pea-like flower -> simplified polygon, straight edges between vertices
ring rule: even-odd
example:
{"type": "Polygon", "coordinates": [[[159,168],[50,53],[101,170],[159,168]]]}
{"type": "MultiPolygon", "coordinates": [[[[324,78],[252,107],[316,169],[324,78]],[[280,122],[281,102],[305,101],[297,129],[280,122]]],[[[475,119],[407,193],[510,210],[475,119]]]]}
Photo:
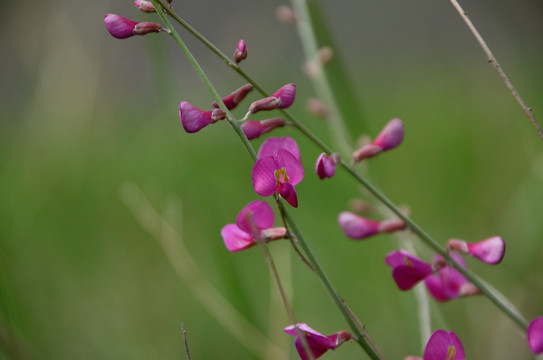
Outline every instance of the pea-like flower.
{"type": "Polygon", "coordinates": [[[144,35],[151,32],[156,32],[165,31],[159,23],[153,22],[141,22],[139,23],[120,16],[115,14],[106,14],[104,18],[104,22],[107,29],[110,34],[115,37],[119,39],[124,39],[130,37],[134,35],[144,35]]]}
{"type": "Polygon", "coordinates": [[[238,44],[235,50],[233,57],[234,57],[234,61],[238,64],[243,60],[247,58],[247,48],[244,40],[239,40],[238,44]]]}
{"type": "Polygon", "coordinates": [[[249,112],[245,116],[246,119],[250,114],[256,113],[260,111],[267,111],[277,109],[283,109],[289,107],[293,102],[295,98],[296,90],[295,84],[290,83],[283,86],[270,96],[262,99],[257,100],[250,105],[249,112]]]}
{"type": "Polygon", "coordinates": [[[287,232],[284,227],[273,228],[274,220],[274,215],[270,206],[266,202],[259,200],[250,203],[241,210],[236,219],[236,224],[228,224],[222,228],[221,233],[224,243],[227,249],[232,252],[240,251],[256,245],[259,239],[267,242],[274,240],[285,238],[287,232]]]}
{"type": "Polygon", "coordinates": [[[258,159],[255,164],[252,171],[252,179],[255,192],[262,196],[270,196],[277,192],[293,207],[298,206],[297,194],[294,188],[303,178],[304,172],[300,159],[300,154],[298,146],[293,138],[287,137],[278,138],[276,137],[271,137],[264,142],[260,148],[258,154],[258,159]]]}
{"type": "MultiPolygon", "coordinates": [[[[442,268],[435,274],[433,274],[425,278],[425,284],[431,295],[438,301],[442,302],[461,297],[480,294],[480,292],[478,288],[467,280],[460,272],[451,266],[447,265],[442,268]]],[[[464,268],[466,268],[465,262],[459,255],[452,253],[451,257],[464,268]]],[[[434,263],[441,263],[445,262],[442,256],[436,255],[434,263]]]]}
{"type": "Polygon", "coordinates": [[[403,122],[398,117],[390,121],[372,143],[362,147],[354,152],[353,157],[353,162],[361,161],[362,159],[374,157],[382,152],[392,149],[400,145],[403,141],[405,132],[403,122]]]}
{"type": "Polygon", "coordinates": [[[405,223],[400,220],[394,220],[376,221],[365,218],[350,212],[341,212],[338,217],[338,222],[345,235],[354,240],[362,240],[374,235],[381,233],[389,233],[401,230],[405,228],[405,223]]]}
{"type": "Polygon", "coordinates": [[[465,360],[465,354],[463,346],[460,340],[453,331],[437,330],[431,336],[427,343],[423,358],[412,356],[406,357],[405,360],[465,360]]]}
{"type": "Polygon", "coordinates": [[[405,291],[410,289],[433,273],[432,265],[427,263],[415,256],[404,250],[391,252],[386,258],[386,263],[393,268],[392,276],[400,290],[405,291]]]}
{"type": "Polygon", "coordinates": [[[336,169],[336,164],[340,162],[340,157],[338,153],[333,153],[330,157],[326,153],[322,153],[318,158],[315,166],[315,170],[320,179],[322,180],[325,178],[330,178],[334,176],[336,169]]]}
{"type": "Polygon", "coordinates": [[[297,351],[301,359],[305,360],[309,359],[303,346],[303,344],[299,337],[299,332],[304,335],[314,359],[317,359],[329,350],[334,350],[345,342],[351,340],[351,334],[346,331],[340,331],[328,336],[323,335],[309,327],[306,323],[299,323],[298,324],[292,325],[284,329],[285,333],[296,337],[295,344],[297,351]]]}
{"type": "Polygon", "coordinates": [[[453,250],[463,254],[468,254],[488,264],[494,265],[501,262],[505,254],[505,250],[506,246],[504,240],[500,237],[496,236],[474,243],[467,243],[466,241],[458,239],[450,239],[447,244],[447,250],[453,250]]]}
{"type": "MultiPolygon", "coordinates": [[[[232,110],[246,97],[248,93],[252,91],[254,87],[250,84],[245,84],[233,92],[229,95],[221,99],[224,104],[228,110],[232,110]]],[[[213,107],[220,108],[215,100],[212,104],[213,107]]]]}
{"type": "Polygon", "coordinates": [[[179,105],[179,115],[181,123],[186,132],[190,133],[194,133],[200,130],[204,127],[212,123],[214,123],[225,118],[226,116],[225,112],[221,109],[216,109],[208,111],[204,111],[199,109],[193,105],[185,101],[181,101],[179,105]]]}

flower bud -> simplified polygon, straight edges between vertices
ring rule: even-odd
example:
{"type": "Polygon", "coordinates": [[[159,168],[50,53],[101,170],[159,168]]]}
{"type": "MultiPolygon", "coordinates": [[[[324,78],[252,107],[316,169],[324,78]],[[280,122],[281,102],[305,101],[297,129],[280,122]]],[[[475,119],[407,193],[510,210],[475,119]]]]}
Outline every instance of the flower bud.
{"type": "Polygon", "coordinates": [[[206,126],[219,120],[224,118],[224,111],[219,109],[215,109],[211,111],[204,111],[197,108],[191,104],[187,102],[182,101],[179,105],[179,115],[182,125],[186,132],[191,133],[197,132],[206,126]]]}
{"type": "Polygon", "coordinates": [[[264,134],[269,132],[277,127],[281,127],[285,125],[285,120],[281,118],[274,118],[260,121],[254,121],[248,120],[244,122],[241,126],[242,131],[244,132],[248,140],[251,140],[259,137],[264,134]]]}
{"type": "Polygon", "coordinates": [[[134,28],[134,34],[137,35],[144,35],[148,33],[155,32],[157,33],[163,30],[162,26],[158,23],[152,22],[142,22],[137,24],[134,28]]]}
{"type": "MultiPolygon", "coordinates": [[[[249,92],[253,90],[253,85],[249,84],[246,84],[236,90],[226,97],[222,98],[222,102],[224,103],[228,110],[234,109],[238,104],[240,102],[244,99],[249,92]]],[[[212,105],[213,107],[218,108],[219,106],[215,100],[212,105]]]]}
{"type": "Polygon", "coordinates": [[[263,110],[267,111],[277,109],[283,109],[289,107],[293,102],[295,97],[296,89],[295,84],[291,83],[283,86],[275,92],[272,96],[258,100],[252,103],[249,109],[249,114],[253,114],[263,110]]]}
{"type": "Polygon", "coordinates": [[[247,57],[247,49],[244,40],[239,40],[238,44],[235,50],[233,57],[234,57],[234,61],[238,64],[247,57]]]}
{"type": "Polygon", "coordinates": [[[400,145],[404,138],[404,127],[403,122],[398,118],[396,118],[391,120],[372,143],[362,147],[354,152],[353,157],[353,161],[357,162],[363,159],[374,157],[380,153],[394,148],[400,145]]]}
{"type": "Polygon", "coordinates": [[[156,12],[156,10],[154,6],[150,1],[136,0],[135,2],[135,6],[140,10],[147,13],[156,12]]]}
{"type": "Polygon", "coordinates": [[[505,241],[500,237],[495,236],[475,243],[467,243],[466,241],[458,239],[450,239],[447,244],[447,251],[453,250],[463,254],[468,254],[488,264],[494,265],[501,262],[505,253],[505,241]]]}
{"type": "Polygon", "coordinates": [[[535,354],[543,354],[543,317],[538,317],[531,321],[527,329],[527,340],[531,351],[535,354]]]}
{"type": "Polygon", "coordinates": [[[326,153],[322,153],[318,158],[315,166],[315,170],[317,174],[321,180],[325,178],[330,178],[334,176],[336,169],[336,164],[340,161],[340,157],[338,153],[334,153],[330,156],[327,156],[326,153]]]}
{"type": "Polygon", "coordinates": [[[211,119],[213,123],[226,118],[226,112],[221,109],[213,109],[211,113],[211,119]]]}
{"type": "Polygon", "coordinates": [[[386,220],[381,222],[367,219],[350,212],[341,212],[338,218],[339,225],[345,234],[352,239],[357,240],[361,240],[380,233],[390,233],[405,229],[405,223],[400,220],[386,220]]]}
{"type": "Polygon", "coordinates": [[[104,18],[104,22],[107,29],[110,34],[118,39],[122,39],[130,37],[134,35],[134,28],[138,23],[134,21],[128,19],[114,14],[106,14],[104,18]]]}

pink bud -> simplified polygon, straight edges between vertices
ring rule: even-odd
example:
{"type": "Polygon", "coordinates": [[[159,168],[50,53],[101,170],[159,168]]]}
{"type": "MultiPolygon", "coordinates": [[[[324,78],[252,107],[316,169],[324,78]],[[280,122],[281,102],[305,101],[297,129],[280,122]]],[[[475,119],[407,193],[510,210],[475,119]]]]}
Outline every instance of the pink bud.
{"type": "Polygon", "coordinates": [[[137,24],[134,28],[134,34],[137,35],[144,35],[153,32],[157,33],[163,30],[162,26],[158,23],[152,22],[142,22],[137,24]]]}
{"type": "Polygon", "coordinates": [[[254,121],[248,120],[244,122],[241,126],[242,131],[244,132],[248,140],[251,140],[259,137],[264,134],[269,132],[277,127],[281,127],[285,125],[285,120],[281,118],[274,118],[260,121],[254,121]]]}
{"type": "Polygon", "coordinates": [[[391,120],[372,143],[357,150],[353,155],[353,161],[359,161],[365,158],[370,158],[375,156],[384,151],[392,149],[400,145],[404,138],[404,127],[403,122],[398,118],[396,118],[391,120]]]}
{"type": "Polygon", "coordinates": [[[450,239],[447,245],[447,249],[456,251],[463,254],[469,254],[485,263],[493,265],[501,262],[504,256],[506,246],[504,240],[500,237],[495,236],[475,243],[468,243],[459,239],[450,239]]]}
{"type": "Polygon", "coordinates": [[[238,64],[247,57],[247,49],[244,40],[239,40],[237,47],[235,50],[233,57],[234,57],[234,61],[238,64]]]}
{"type": "Polygon", "coordinates": [[[315,170],[317,174],[321,180],[325,178],[330,178],[334,176],[336,169],[336,164],[340,161],[340,157],[338,153],[335,153],[330,156],[327,156],[326,153],[322,153],[318,158],[315,166],[315,170]]]}
{"type": "MultiPolygon", "coordinates": [[[[213,119],[213,111],[203,111],[197,108],[191,104],[187,102],[182,101],[179,105],[179,112],[180,120],[186,132],[191,133],[197,132],[204,127],[212,123],[218,121],[217,117],[220,117],[220,114],[215,114],[216,120],[213,119]]],[[[219,108],[214,110],[220,110],[219,108]]]]}
{"type": "Polygon", "coordinates": [[[338,222],[344,234],[352,239],[361,240],[371,236],[379,233],[380,226],[380,222],[367,219],[354,214],[349,212],[341,212],[338,217],[338,222]]]}
{"type": "Polygon", "coordinates": [[[134,28],[138,23],[120,16],[113,14],[106,14],[104,18],[104,22],[107,29],[111,35],[119,39],[122,39],[130,37],[134,35],[134,28]]]}
{"type": "Polygon", "coordinates": [[[156,12],[156,10],[152,3],[149,1],[136,0],[135,2],[135,6],[142,11],[147,13],[156,12]]]}
{"type": "MultiPolygon", "coordinates": [[[[222,102],[224,103],[228,110],[234,109],[238,104],[240,102],[244,99],[249,92],[253,90],[253,85],[249,84],[246,84],[236,90],[226,97],[222,98],[222,102]]],[[[215,100],[211,106],[218,108],[219,106],[215,100]]]]}
{"type": "Polygon", "coordinates": [[[285,85],[275,92],[272,96],[258,100],[252,103],[249,109],[249,114],[253,114],[263,110],[267,111],[277,109],[283,109],[289,107],[293,102],[295,97],[296,89],[295,84],[290,84],[285,85]]]}
{"type": "Polygon", "coordinates": [[[538,317],[531,321],[527,329],[527,339],[529,346],[531,350],[534,354],[543,354],[543,317],[538,317]]]}

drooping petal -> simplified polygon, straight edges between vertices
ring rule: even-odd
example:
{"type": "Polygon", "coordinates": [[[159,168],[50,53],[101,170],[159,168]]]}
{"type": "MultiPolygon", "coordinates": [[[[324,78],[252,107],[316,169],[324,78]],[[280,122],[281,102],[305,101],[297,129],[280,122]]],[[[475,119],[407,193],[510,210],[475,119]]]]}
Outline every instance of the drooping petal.
{"type": "Polygon", "coordinates": [[[134,28],[138,23],[134,21],[128,19],[115,14],[106,14],[104,18],[104,22],[107,29],[110,34],[118,39],[122,39],[130,37],[134,35],[134,28]]]}
{"type": "Polygon", "coordinates": [[[471,255],[488,264],[497,264],[501,262],[504,256],[506,246],[504,240],[500,237],[495,236],[475,243],[467,243],[468,250],[471,255]]]}
{"type": "Polygon", "coordinates": [[[352,239],[360,240],[379,233],[380,222],[375,221],[367,219],[350,212],[341,212],[338,217],[338,222],[344,234],[352,239]]]}
{"type": "Polygon", "coordinates": [[[298,324],[289,326],[283,330],[288,334],[296,337],[295,344],[299,355],[302,360],[307,360],[308,358],[304,349],[301,341],[298,336],[298,332],[296,331],[295,326],[303,333],[314,358],[317,359],[329,350],[337,347],[335,341],[333,341],[326,336],[319,333],[308,326],[304,323],[298,323],[298,324]]]}
{"type": "Polygon", "coordinates": [[[259,231],[273,227],[274,219],[273,211],[269,205],[269,204],[261,200],[257,200],[250,203],[241,210],[236,219],[236,225],[243,231],[252,235],[254,230],[259,231]],[[252,229],[254,223],[257,229],[252,229]]]}
{"type": "Polygon", "coordinates": [[[325,178],[330,178],[334,176],[336,169],[336,162],[333,157],[329,157],[326,153],[322,153],[318,158],[315,166],[315,170],[317,174],[321,180],[325,178]]]}
{"type": "Polygon", "coordinates": [[[292,184],[288,183],[280,183],[278,190],[279,194],[292,206],[296,208],[298,205],[297,195],[295,190],[292,184]]]}
{"type": "Polygon", "coordinates": [[[410,265],[414,267],[424,268],[428,268],[431,274],[431,266],[419,258],[404,250],[398,250],[392,252],[388,254],[385,261],[389,266],[394,267],[406,265],[410,265]]]}
{"type": "Polygon", "coordinates": [[[186,132],[190,133],[194,133],[213,122],[212,118],[212,111],[203,111],[197,108],[188,102],[182,101],[179,105],[179,114],[180,120],[186,132]]]}
{"type": "Polygon", "coordinates": [[[300,151],[298,146],[295,140],[290,137],[286,136],[281,138],[275,137],[271,137],[266,140],[261,146],[258,153],[258,159],[269,156],[273,156],[280,148],[286,150],[292,154],[300,161],[300,151]]]}
{"type": "Polygon", "coordinates": [[[275,172],[277,169],[276,163],[273,157],[265,157],[256,161],[251,174],[254,189],[256,193],[262,196],[270,196],[274,194],[277,189],[277,179],[275,176],[275,172]]]}
{"type": "Polygon", "coordinates": [[[221,233],[224,243],[226,247],[229,251],[234,252],[240,251],[248,248],[256,244],[252,236],[240,229],[237,225],[233,224],[228,224],[222,228],[221,233]]]}
{"type": "Polygon", "coordinates": [[[463,346],[459,339],[453,331],[438,330],[432,334],[432,335],[428,341],[424,354],[424,360],[465,360],[465,355],[463,346]]]}
{"type": "Polygon", "coordinates": [[[392,275],[398,287],[403,291],[409,290],[432,273],[432,267],[417,257],[403,250],[399,250],[389,254],[385,260],[388,265],[393,267],[392,275]]]}
{"type": "Polygon", "coordinates": [[[527,339],[529,346],[531,350],[534,354],[543,354],[543,317],[538,317],[531,321],[527,329],[527,339]]]}
{"type": "Polygon", "coordinates": [[[304,176],[304,171],[303,167],[301,163],[293,154],[288,151],[284,149],[279,149],[273,157],[276,163],[277,169],[285,168],[287,175],[289,179],[288,182],[294,186],[298,184],[302,180],[304,176]]]}

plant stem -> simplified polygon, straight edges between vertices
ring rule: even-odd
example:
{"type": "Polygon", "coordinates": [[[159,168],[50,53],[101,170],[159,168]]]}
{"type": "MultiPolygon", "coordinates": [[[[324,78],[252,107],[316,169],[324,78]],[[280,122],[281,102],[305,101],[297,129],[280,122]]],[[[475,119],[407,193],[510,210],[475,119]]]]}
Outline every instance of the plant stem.
{"type": "Polygon", "coordinates": [[[460,5],[457,0],[450,0],[451,4],[453,5],[460,15],[488,57],[488,62],[492,64],[506,85],[512,93],[512,94],[523,110],[528,117],[541,138],[543,139],[543,131],[532,112],[532,109],[527,106],[503,70],[488,46],[480,34],[467,15],[467,13],[460,5]]]}

